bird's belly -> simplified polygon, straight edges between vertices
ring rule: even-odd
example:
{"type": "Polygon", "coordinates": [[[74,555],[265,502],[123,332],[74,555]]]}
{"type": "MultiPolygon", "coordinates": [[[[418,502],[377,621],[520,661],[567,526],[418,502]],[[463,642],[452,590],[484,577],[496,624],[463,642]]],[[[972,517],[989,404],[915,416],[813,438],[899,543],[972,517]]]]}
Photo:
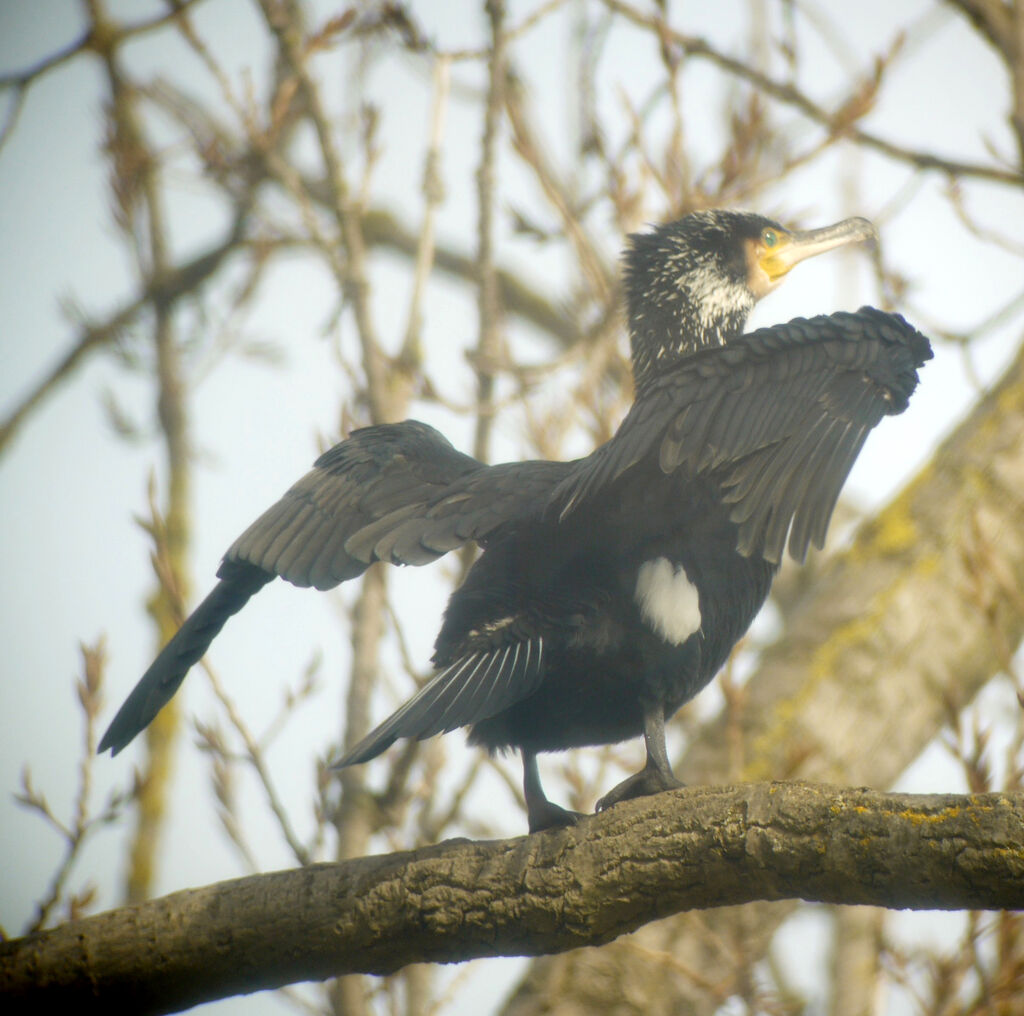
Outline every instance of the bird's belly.
{"type": "Polygon", "coordinates": [[[650,636],[635,637],[631,646],[612,652],[567,647],[550,655],[545,681],[533,694],[500,713],[473,725],[469,741],[495,751],[519,746],[534,751],[553,751],[576,747],[614,743],[638,736],[643,732],[643,701],[652,699],[661,700],[672,694],[667,686],[696,673],[692,649],[671,646],[650,636]]]}

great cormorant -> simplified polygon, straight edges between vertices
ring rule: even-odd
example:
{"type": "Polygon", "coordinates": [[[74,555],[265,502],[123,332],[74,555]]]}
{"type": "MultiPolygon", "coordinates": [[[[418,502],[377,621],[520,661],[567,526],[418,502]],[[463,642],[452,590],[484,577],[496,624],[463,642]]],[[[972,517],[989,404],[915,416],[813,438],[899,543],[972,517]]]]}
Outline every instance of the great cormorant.
{"type": "Polygon", "coordinates": [[[802,562],[810,543],[821,547],[837,496],[868,433],[886,415],[904,411],[931,346],[901,317],[866,308],[742,333],[749,311],[801,259],[875,234],[869,222],[857,218],[805,233],[749,213],[707,210],[631,237],[625,256],[626,306],[636,401],[611,441],[575,462],[530,461],[489,466],[455,450],[439,432],[417,421],[366,427],[331,449],[230,547],[218,571],[219,583],[168,643],[125,702],[99,745],[115,754],[154,718],[227,620],[276,575],[298,585],[326,589],[360,574],[374,561],[421,565],[473,540],[483,551],[448,602],[433,658],[437,673],[423,689],[342,757],[339,767],[368,761],[400,738],[422,738],[468,725],[470,742],[494,750],[517,748],[523,755],[525,795],[530,831],[571,823],[578,816],[548,801],[538,779],[537,753],[645,737],[647,764],[597,802],[600,810],[624,799],[678,786],[665,750],[664,722],[714,676],[765,601],[788,539],[791,557],[802,562]]]}

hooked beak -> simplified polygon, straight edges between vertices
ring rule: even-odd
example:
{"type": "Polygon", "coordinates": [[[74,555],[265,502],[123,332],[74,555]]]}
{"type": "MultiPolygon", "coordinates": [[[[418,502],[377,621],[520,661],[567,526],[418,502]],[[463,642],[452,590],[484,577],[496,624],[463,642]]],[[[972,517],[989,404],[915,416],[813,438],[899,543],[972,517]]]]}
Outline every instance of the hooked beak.
{"type": "Polygon", "coordinates": [[[762,246],[758,258],[759,265],[773,283],[778,281],[797,264],[804,260],[840,246],[865,240],[877,241],[877,233],[871,222],[861,217],[854,217],[829,226],[807,231],[795,230],[778,234],[779,241],[776,246],[769,248],[762,246]]]}

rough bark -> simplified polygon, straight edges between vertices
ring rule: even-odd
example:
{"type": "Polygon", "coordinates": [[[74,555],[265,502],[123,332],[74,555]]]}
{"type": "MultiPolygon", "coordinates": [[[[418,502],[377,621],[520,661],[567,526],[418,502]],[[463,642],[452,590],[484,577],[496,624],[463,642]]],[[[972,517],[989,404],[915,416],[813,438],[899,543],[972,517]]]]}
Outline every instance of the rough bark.
{"type": "MultiPolygon", "coordinates": [[[[704,727],[675,770],[688,783],[741,779],[791,778],[886,787],[891,785],[946,723],[951,710],[969,702],[1024,637],[1024,347],[997,385],[985,396],[904,491],[858,533],[849,550],[823,563],[786,612],[784,637],[767,652],[745,688],[743,708],[732,730],[724,719],[704,727]],[[731,757],[736,745],[754,746],[746,758],[731,757]]],[[[740,965],[730,944],[740,923],[748,931],[747,950],[764,952],[778,926],[794,910],[794,903],[759,903],[740,911],[724,908],[709,914],[686,915],[645,927],[638,934],[604,948],[537,959],[502,1011],[504,1016],[572,1016],[604,1013],[679,1016],[710,1011],[735,993],[740,965]]]]}
{"type": "Polygon", "coordinates": [[[688,789],[623,804],[567,830],[497,842],[451,841],[416,851],[243,878],[123,908],[0,945],[0,990],[11,1011],[49,1004],[82,1011],[170,1012],[213,998],[353,972],[387,974],[413,962],[451,962],[479,956],[532,955],[601,944],[656,918],[686,909],[790,898],[907,908],[1024,908],[1024,795],[898,795],[809,784],[774,783],[688,789]]]}

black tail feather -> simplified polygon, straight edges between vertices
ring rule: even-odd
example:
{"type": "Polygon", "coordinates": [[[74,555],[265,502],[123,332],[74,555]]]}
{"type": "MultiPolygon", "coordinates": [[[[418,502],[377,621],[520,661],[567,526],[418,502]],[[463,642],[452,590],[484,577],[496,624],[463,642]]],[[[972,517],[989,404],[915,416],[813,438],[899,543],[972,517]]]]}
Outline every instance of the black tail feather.
{"type": "Polygon", "coordinates": [[[99,754],[109,749],[115,756],[152,722],[159,711],[176,693],[189,669],[200,659],[229,617],[239,611],[255,593],[275,576],[253,565],[237,562],[224,562],[219,572],[220,581],[165,646],[124,702],[99,743],[99,754]]]}

